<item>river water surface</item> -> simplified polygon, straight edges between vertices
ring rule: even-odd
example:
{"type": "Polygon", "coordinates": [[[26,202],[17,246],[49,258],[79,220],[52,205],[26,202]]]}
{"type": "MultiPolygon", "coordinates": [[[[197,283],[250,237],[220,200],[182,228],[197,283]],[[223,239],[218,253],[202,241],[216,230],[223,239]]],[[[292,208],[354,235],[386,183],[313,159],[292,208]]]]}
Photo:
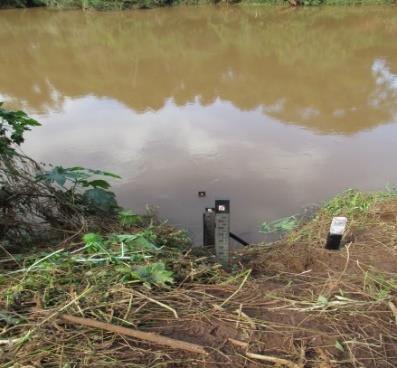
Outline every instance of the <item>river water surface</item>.
{"type": "Polygon", "coordinates": [[[182,7],[151,10],[101,13],[97,12],[33,10],[0,10],[0,98],[13,107],[23,108],[44,124],[30,132],[22,149],[38,160],[64,165],[106,169],[120,174],[122,179],[113,183],[121,205],[140,211],[148,204],[157,206],[162,217],[189,230],[196,242],[200,241],[202,211],[216,199],[230,198],[232,207],[232,230],[249,240],[260,240],[259,227],[261,223],[298,212],[308,205],[321,202],[349,186],[365,190],[382,189],[387,183],[397,185],[397,7],[378,7],[296,9],[243,7],[229,8],[205,7],[182,7]],[[197,191],[207,191],[207,198],[198,198],[197,191]]]}

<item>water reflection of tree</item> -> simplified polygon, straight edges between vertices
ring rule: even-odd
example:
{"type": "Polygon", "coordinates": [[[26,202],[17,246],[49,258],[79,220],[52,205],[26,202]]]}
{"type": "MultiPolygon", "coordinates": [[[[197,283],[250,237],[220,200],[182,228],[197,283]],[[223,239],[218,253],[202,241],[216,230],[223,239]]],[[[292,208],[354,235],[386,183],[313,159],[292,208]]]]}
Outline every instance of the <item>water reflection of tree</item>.
{"type": "Polygon", "coordinates": [[[334,129],[344,132],[353,132],[389,121],[397,112],[397,102],[386,98],[376,105],[370,102],[372,95],[382,87],[377,83],[371,68],[379,55],[395,52],[397,13],[388,9],[309,9],[296,12],[286,12],[279,9],[198,9],[155,10],[149,13],[143,12],[109,13],[104,14],[73,12],[56,13],[45,11],[0,13],[0,39],[3,49],[0,55],[0,77],[0,93],[25,101],[34,110],[42,111],[62,105],[62,96],[76,97],[90,94],[114,98],[139,111],[160,109],[168,98],[173,98],[178,106],[193,101],[197,95],[202,104],[209,104],[217,98],[228,100],[241,109],[248,110],[262,106],[267,113],[283,121],[295,123],[323,131],[334,129]]]}

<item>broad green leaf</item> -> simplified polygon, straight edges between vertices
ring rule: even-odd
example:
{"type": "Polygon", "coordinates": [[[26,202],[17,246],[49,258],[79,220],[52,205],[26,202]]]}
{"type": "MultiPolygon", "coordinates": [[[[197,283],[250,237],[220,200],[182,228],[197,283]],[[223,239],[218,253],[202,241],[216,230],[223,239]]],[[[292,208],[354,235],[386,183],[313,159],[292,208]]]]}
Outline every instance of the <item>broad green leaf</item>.
{"type": "Polygon", "coordinates": [[[0,105],[0,154],[3,155],[13,156],[16,152],[13,145],[19,145],[24,142],[24,133],[30,130],[30,128],[36,126],[42,125],[36,121],[28,116],[25,112],[21,111],[16,111],[8,110],[3,108],[3,102],[0,105]]]}
{"type": "Polygon", "coordinates": [[[86,169],[93,174],[98,175],[107,176],[115,178],[122,178],[118,175],[110,172],[105,171],[90,169],[86,169]]]}
{"type": "Polygon", "coordinates": [[[142,223],[142,217],[129,210],[125,211],[121,211],[118,213],[118,217],[119,221],[122,226],[133,226],[138,225],[142,223]]]}
{"type": "Polygon", "coordinates": [[[143,236],[138,237],[135,242],[140,247],[149,250],[158,250],[159,248],[152,242],[142,235],[143,236]]]}
{"type": "Polygon", "coordinates": [[[120,242],[127,243],[134,241],[141,235],[139,234],[116,234],[115,237],[116,241],[120,242]]]}
{"type": "Polygon", "coordinates": [[[124,243],[131,248],[136,249],[145,250],[156,251],[159,249],[156,245],[146,238],[144,234],[143,233],[140,233],[136,234],[119,234],[115,235],[115,238],[117,242],[122,242],[124,243]]]}
{"type": "Polygon", "coordinates": [[[31,118],[24,112],[19,110],[17,111],[8,110],[3,108],[3,102],[0,105],[0,154],[11,155],[15,153],[15,149],[11,147],[13,144],[20,145],[24,140],[23,136],[26,131],[30,130],[30,127],[38,126],[42,125],[39,122],[31,118]]]}
{"type": "Polygon", "coordinates": [[[95,180],[89,181],[87,183],[88,186],[91,186],[95,188],[97,187],[105,189],[109,189],[111,186],[107,181],[99,179],[95,180]]]}
{"type": "Polygon", "coordinates": [[[99,234],[95,233],[88,233],[83,236],[83,240],[86,245],[87,246],[89,251],[97,252],[103,250],[105,246],[105,241],[103,237],[99,234]]]}
{"type": "Polygon", "coordinates": [[[173,283],[172,272],[167,270],[166,269],[164,263],[160,262],[159,263],[155,263],[143,266],[138,266],[135,268],[135,272],[139,279],[144,282],[158,286],[163,287],[167,287],[168,285],[173,283]]]}
{"type": "Polygon", "coordinates": [[[64,186],[65,183],[67,178],[66,173],[64,168],[60,166],[56,166],[51,170],[37,176],[38,180],[45,180],[51,183],[56,182],[59,186],[64,186]]]}
{"type": "Polygon", "coordinates": [[[104,239],[103,238],[100,234],[94,233],[88,233],[83,236],[83,240],[86,245],[89,245],[95,243],[103,243],[104,239]]]}
{"type": "Polygon", "coordinates": [[[84,167],[76,166],[74,167],[68,168],[68,171],[82,171],[86,169],[84,167]]]}
{"type": "Polygon", "coordinates": [[[299,225],[295,216],[289,216],[291,217],[282,218],[273,222],[269,223],[264,222],[261,226],[260,232],[267,234],[267,233],[280,232],[288,232],[294,229],[299,225]]]}
{"type": "Polygon", "coordinates": [[[108,211],[117,207],[117,203],[115,199],[115,195],[113,192],[107,191],[101,188],[94,188],[88,190],[84,192],[83,197],[88,203],[104,211],[108,211]]]}

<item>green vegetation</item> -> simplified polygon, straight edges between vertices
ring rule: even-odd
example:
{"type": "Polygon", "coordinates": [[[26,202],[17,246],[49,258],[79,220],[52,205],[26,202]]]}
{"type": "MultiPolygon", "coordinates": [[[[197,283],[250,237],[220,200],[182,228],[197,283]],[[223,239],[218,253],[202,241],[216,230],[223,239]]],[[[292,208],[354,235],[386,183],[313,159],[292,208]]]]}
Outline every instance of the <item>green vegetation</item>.
{"type": "MultiPolygon", "coordinates": [[[[7,0],[1,3],[0,7],[19,7],[17,8],[43,6],[60,9],[71,8],[106,10],[122,10],[134,8],[149,8],[173,5],[186,4],[206,4],[211,3],[216,4],[221,2],[221,0],[7,0]]],[[[395,0],[302,0],[292,1],[284,0],[225,0],[224,3],[273,4],[288,4],[294,6],[313,6],[326,4],[330,5],[373,4],[395,3],[395,0]]]]}
{"type": "Polygon", "coordinates": [[[261,226],[260,232],[266,234],[278,232],[287,232],[291,231],[297,227],[298,225],[298,221],[296,217],[294,216],[291,216],[283,218],[277,220],[270,223],[264,222],[261,226]]]}
{"type": "Polygon", "coordinates": [[[380,213],[389,212],[382,207],[390,204],[392,212],[397,196],[396,189],[387,187],[384,191],[367,192],[363,192],[353,189],[349,189],[325,203],[307,223],[303,223],[295,222],[301,226],[292,226],[289,228],[280,229],[280,224],[283,225],[288,218],[277,221],[272,224],[279,227],[272,231],[289,231],[285,239],[290,244],[303,243],[311,247],[322,247],[328,231],[331,219],[336,216],[346,216],[348,219],[348,229],[346,239],[347,242],[352,239],[353,233],[364,231],[372,227],[381,228],[381,234],[378,240],[382,243],[382,238],[386,235],[387,239],[387,243],[393,241],[394,237],[389,240],[389,235],[394,233],[394,225],[384,221],[379,216],[380,213]]]}
{"type": "Polygon", "coordinates": [[[182,3],[186,3],[197,4],[200,0],[159,0],[8,0],[1,6],[6,7],[26,7],[43,6],[60,9],[71,8],[87,9],[106,10],[122,10],[134,8],[150,8],[182,3]]]}
{"type": "Polygon", "coordinates": [[[36,242],[44,234],[52,234],[57,237],[56,231],[51,229],[65,228],[71,230],[84,224],[84,216],[97,216],[105,213],[109,216],[115,216],[119,208],[116,201],[114,193],[109,190],[110,184],[103,178],[120,178],[113,173],[79,167],[65,168],[59,166],[46,168],[17,150],[19,146],[24,140],[24,133],[35,126],[41,125],[21,111],[5,110],[0,102],[0,238],[4,241],[14,243],[21,242],[27,245],[36,242]]]}
{"type": "Polygon", "coordinates": [[[23,136],[25,132],[31,129],[31,127],[37,126],[41,126],[37,121],[27,116],[27,114],[22,111],[10,111],[3,108],[3,102],[0,102],[0,157],[4,159],[16,156],[17,154],[14,145],[20,145],[24,140],[23,136]]]}
{"type": "Polygon", "coordinates": [[[45,3],[41,0],[3,0],[0,5],[0,7],[9,8],[14,7],[21,8],[28,7],[43,6],[44,4],[45,3]]]}
{"type": "Polygon", "coordinates": [[[48,293],[48,286],[56,284],[54,277],[67,274],[72,277],[59,280],[63,283],[77,283],[78,279],[90,275],[95,279],[91,281],[97,285],[110,281],[106,272],[92,271],[96,267],[113,267],[115,272],[111,275],[113,282],[130,282],[141,281],[148,287],[152,285],[166,287],[173,282],[172,274],[161,260],[165,253],[169,254],[176,247],[185,247],[188,241],[183,232],[174,232],[158,240],[156,234],[161,226],[153,226],[153,219],[148,219],[118,206],[114,193],[110,191],[110,184],[102,178],[120,178],[113,173],[79,167],[66,168],[59,166],[46,170],[40,165],[18,151],[18,147],[24,140],[24,133],[40,123],[29,117],[22,111],[5,110],[0,102],[0,241],[7,245],[23,243],[22,249],[33,247],[43,239],[41,232],[45,226],[45,232],[59,237],[63,232],[77,230],[78,223],[83,226],[78,230],[103,229],[94,216],[103,216],[108,220],[106,235],[88,231],[82,238],[84,246],[73,252],[62,249],[51,252],[37,250],[30,256],[24,256],[24,266],[17,272],[24,272],[24,277],[17,285],[6,292],[8,302],[15,297],[14,292],[19,293],[33,289],[48,293]],[[68,219],[70,215],[75,217],[75,222],[68,219]],[[59,225],[63,228],[55,230],[59,225]]]}
{"type": "MultiPolygon", "coordinates": [[[[341,194],[336,196],[324,204],[313,217],[309,213],[310,223],[310,227],[302,226],[307,220],[306,216],[295,215],[281,218],[271,222],[263,222],[259,231],[264,234],[270,234],[274,233],[284,235],[290,235],[292,243],[311,234],[311,230],[316,228],[318,223],[329,223],[330,219],[336,216],[346,216],[349,220],[349,226],[362,226],[367,225],[373,218],[371,211],[375,206],[397,197],[397,192],[395,188],[387,187],[384,191],[364,192],[352,189],[348,189],[341,194]]],[[[313,242],[313,238],[310,238],[310,242],[313,242]]]]}
{"type": "Polygon", "coordinates": [[[375,205],[396,197],[397,195],[396,189],[392,188],[387,188],[383,191],[371,192],[361,192],[353,189],[349,189],[327,202],[323,208],[322,212],[328,216],[346,216],[355,221],[359,221],[363,217],[368,216],[370,209],[374,207],[375,205]]]}

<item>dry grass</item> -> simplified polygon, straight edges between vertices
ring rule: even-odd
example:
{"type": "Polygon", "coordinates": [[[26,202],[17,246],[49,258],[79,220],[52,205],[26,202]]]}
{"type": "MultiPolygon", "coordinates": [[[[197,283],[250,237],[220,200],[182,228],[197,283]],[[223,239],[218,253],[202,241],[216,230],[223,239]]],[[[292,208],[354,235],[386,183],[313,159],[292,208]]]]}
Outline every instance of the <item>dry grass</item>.
{"type": "Polygon", "coordinates": [[[93,274],[75,273],[72,281],[64,282],[70,276],[56,270],[51,285],[28,290],[22,289],[10,298],[9,289],[21,284],[23,274],[2,275],[0,310],[0,347],[3,351],[0,360],[1,367],[224,367],[263,367],[267,366],[288,367],[397,367],[397,327],[396,323],[397,289],[397,229],[397,201],[388,196],[370,197],[368,206],[349,206],[353,201],[345,198],[340,207],[327,206],[309,223],[292,233],[275,247],[256,247],[236,255],[236,261],[241,267],[235,274],[227,274],[211,261],[211,256],[198,258],[186,253],[172,254],[166,262],[178,275],[176,284],[170,289],[148,289],[136,282],[114,282],[111,266],[100,266],[93,274]],[[204,347],[206,354],[196,354],[93,327],[67,322],[62,318],[63,313],[140,331],[151,332],[204,347]],[[346,210],[351,221],[350,233],[346,246],[340,252],[331,252],[323,249],[323,242],[331,217],[346,210]]]}

